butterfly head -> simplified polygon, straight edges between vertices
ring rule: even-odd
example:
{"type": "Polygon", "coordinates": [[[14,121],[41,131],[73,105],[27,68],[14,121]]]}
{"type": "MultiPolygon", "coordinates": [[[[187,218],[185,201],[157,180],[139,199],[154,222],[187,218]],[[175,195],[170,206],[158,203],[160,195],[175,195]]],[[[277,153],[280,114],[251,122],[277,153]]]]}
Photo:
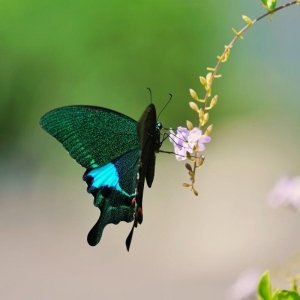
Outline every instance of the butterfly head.
{"type": "Polygon", "coordinates": [[[156,130],[160,131],[163,127],[163,124],[161,122],[157,121],[156,124],[156,130]]]}

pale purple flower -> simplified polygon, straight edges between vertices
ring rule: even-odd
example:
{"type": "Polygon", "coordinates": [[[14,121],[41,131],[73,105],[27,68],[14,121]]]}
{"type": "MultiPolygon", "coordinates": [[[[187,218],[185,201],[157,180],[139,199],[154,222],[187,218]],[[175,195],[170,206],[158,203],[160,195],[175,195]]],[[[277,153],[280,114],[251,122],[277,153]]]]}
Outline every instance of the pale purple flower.
{"type": "Polygon", "coordinates": [[[174,150],[176,158],[178,161],[185,160],[187,155],[187,152],[191,153],[194,151],[194,147],[197,146],[199,152],[200,151],[204,151],[205,149],[204,143],[206,143],[210,141],[212,139],[208,136],[204,135],[202,135],[202,131],[198,128],[194,128],[190,131],[186,128],[181,126],[177,128],[177,132],[176,135],[172,129],[170,129],[170,134],[169,139],[174,146],[174,150]]]}
{"type": "Polygon", "coordinates": [[[239,275],[237,279],[234,284],[227,289],[226,296],[226,300],[232,300],[251,299],[256,299],[255,295],[256,295],[257,286],[259,282],[261,275],[257,270],[251,269],[247,269],[239,275]]]}
{"type": "Polygon", "coordinates": [[[198,149],[199,151],[203,151],[205,150],[205,146],[204,143],[206,143],[210,142],[211,138],[211,137],[204,135],[202,135],[202,129],[201,131],[198,127],[194,127],[190,132],[188,139],[189,142],[192,143],[197,143],[198,149]]]}
{"type": "Polygon", "coordinates": [[[189,130],[183,127],[178,127],[177,129],[177,133],[176,135],[172,129],[170,129],[170,134],[169,139],[174,146],[175,155],[177,160],[182,160],[186,159],[186,154],[187,152],[192,153],[194,144],[189,143],[188,141],[188,137],[190,133],[189,130]]]}
{"type": "Polygon", "coordinates": [[[275,185],[271,190],[269,193],[268,197],[268,201],[271,206],[275,208],[282,206],[291,206],[297,209],[300,209],[300,176],[294,177],[284,176],[277,181],[275,185]]]}

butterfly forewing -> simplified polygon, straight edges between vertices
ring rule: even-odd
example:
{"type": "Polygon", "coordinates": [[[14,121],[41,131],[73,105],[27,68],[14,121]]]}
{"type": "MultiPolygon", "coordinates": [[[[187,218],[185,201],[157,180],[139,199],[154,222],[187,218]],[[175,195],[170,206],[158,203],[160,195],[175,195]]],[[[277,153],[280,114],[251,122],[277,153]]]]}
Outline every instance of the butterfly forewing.
{"type": "Polygon", "coordinates": [[[102,107],[86,106],[68,106],[53,110],[49,112],[41,118],[40,125],[50,134],[56,138],[79,164],[88,169],[100,166],[118,157],[129,150],[139,149],[139,142],[136,130],[137,126],[136,121],[120,113],[102,107]]]}

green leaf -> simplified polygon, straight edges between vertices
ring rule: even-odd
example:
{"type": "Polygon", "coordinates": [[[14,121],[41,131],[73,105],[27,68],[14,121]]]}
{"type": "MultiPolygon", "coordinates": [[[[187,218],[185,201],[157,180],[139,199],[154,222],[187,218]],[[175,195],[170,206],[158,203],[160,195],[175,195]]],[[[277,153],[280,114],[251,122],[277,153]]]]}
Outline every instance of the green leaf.
{"type": "Polygon", "coordinates": [[[244,15],[242,15],[243,20],[249,25],[252,26],[250,25],[254,25],[253,24],[252,20],[248,17],[244,15]]]}
{"type": "Polygon", "coordinates": [[[263,5],[267,10],[271,10],[275,9],[277,2],[277,0],[261,0],[263,4],[263,5]]]}
{"type": "Polygon", "coordinates": [[[270,281],[270,273],[267,269],[267,271],[265,271],[261,278],[259,283],[258,286],[258,295],[262,298],[260,299],[267,300],[272,300],[271,286],[270,281]]]}
{"type": "Polygon", "coordinates": [[[274,300],[300,300],[300,296],[296,293],[297,292],[284,290],[279,292],[274,295],[274,300]]]}

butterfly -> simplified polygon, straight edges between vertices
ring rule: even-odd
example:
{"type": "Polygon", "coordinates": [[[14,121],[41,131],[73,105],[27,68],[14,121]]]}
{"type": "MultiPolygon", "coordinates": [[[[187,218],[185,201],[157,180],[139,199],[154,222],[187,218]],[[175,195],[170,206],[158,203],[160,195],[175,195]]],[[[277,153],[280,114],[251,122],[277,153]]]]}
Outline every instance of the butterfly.
{"type": "Polygon", "coordinates": [[[121,221],[133,222],[132,228],[126,240],[126,246],[129,251],[134,230],[143,220],[143,195],[145,180],[150,188],[154,179],[156,154],[161,147],[160,134],[162,123],[156,121],[156,107],[151,103],[146,109],[138,122],[123,114],[103,107],[78,105],[61,107],[46,113],[40,120],[40,124],[43,129],[58,140],[69,153],[82,167],[87,168],[82,178],[87,184],[87,192],[94,196],[94,205],[100,209],[99,219],[90,231],[87,237],[88,245],[95,246],[100,242],[105,226],[109,224],[117,224],[121,221]]]}

